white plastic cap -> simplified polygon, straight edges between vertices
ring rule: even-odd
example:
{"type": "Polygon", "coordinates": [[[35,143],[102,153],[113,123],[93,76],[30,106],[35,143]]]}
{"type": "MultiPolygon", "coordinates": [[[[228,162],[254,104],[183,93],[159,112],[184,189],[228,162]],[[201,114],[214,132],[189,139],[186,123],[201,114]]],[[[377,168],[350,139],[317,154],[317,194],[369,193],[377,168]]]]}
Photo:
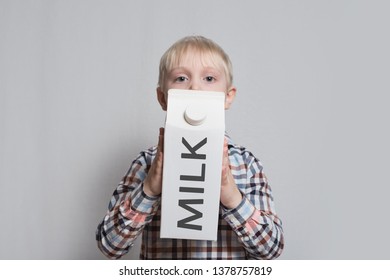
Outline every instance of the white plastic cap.
{"type": "Polygon", "coordinates": [[[204,122],[207,117],[207,113],[203,106],[202,106],[199,104],[190,104],[186,109],[184,113],[184,117],[187,123],[188,123],[191,125],[196,126],[200,125],[204,122]]]}

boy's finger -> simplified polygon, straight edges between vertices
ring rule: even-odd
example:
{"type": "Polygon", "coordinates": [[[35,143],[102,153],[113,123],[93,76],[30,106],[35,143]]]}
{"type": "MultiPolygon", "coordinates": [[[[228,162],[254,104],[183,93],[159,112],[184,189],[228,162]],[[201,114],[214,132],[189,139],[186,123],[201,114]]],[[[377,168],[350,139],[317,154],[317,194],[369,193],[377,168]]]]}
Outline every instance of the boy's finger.
{"type": "Polygon", "coordinates": [[[156,167],[155,171],[157,176],[162,176],[162,172],[163,160],[163,156],[162,152],[158,152],[156,160],[156,167]]]}
{"type": "Polygon", "coordinates": [[[164,128],[160,127],[159,132],[158,150],[162,152],[163,152],[164,142],[164,128]]]}

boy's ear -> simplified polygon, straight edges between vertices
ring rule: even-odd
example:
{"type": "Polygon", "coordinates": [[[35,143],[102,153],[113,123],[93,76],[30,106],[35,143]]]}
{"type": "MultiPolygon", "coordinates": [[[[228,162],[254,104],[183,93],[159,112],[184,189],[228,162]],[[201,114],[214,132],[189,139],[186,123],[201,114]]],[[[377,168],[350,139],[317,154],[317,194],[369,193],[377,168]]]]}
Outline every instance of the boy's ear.
{"type": "Polygon", "coordinates": [[[225,99],[225,110],[227,110],[231,107],[231,103],[232,104],[234,100],[236,95],[236,91],[237,91],[235,87],[233,85],[227,92],[225,99]]]}
{"type": "Polygon", "coordinates": [[[167,109],[167,97],[165,93],[164,93],[160,87],[157,87],[156,91],[157,93],[157,97],[158,101],[161,106],[161,107],[165,112],[167,109]]]}

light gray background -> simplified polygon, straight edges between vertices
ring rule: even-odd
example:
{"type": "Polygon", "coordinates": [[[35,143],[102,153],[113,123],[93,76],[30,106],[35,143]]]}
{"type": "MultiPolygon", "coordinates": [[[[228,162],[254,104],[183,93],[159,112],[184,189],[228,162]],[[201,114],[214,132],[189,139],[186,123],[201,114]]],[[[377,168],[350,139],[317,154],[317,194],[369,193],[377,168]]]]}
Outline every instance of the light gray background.
{"type": "MultiPolygon", "coordinates": [[[[95,244],[95,228],[105,213],[111,194],[139,151],[156,143],[159,126],[163,126],[165,117],[156,100],[155,91],[160,56],[176,40],[186,35],[199,34],[212,38],[230,54],[234,67],[235,81],[238,91],[236,102],[227,114],[227,129],[235,141],[245,146],[261,159],[273,188],[277,210],[284,223],[286,246],[282,259],[390,259],[389,190],[389,80],[390,74],[389,1],[300,1],[212,1],[208,0],[186,1],[14,1],[0,0],[0,259],[103,259],[95,244]]],[[[138,252],[136,248],[127,258],[137,258],[138,252]]]]}

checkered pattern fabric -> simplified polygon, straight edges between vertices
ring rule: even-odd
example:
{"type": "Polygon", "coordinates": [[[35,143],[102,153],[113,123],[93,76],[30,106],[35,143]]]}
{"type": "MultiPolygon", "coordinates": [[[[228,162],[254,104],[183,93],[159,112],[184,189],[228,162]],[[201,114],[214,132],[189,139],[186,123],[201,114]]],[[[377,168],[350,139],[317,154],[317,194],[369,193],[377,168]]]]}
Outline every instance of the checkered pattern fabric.
{"type": "Polygon", "coordinates": [[[129,170],[113,194],[106,214],[103,220],[98,226],[96,233],[96,237],[99,249],[109,258],[118,259],[128,252],[132,247],[136,238],[142,233],[141,259],[274,259],[280,255],[284,246],[282,224],[275,212],[271,189],[263,172],[263,168],[259,160],[243,147],[235,145],[227,135],[228,142],[229,157],[232,174],[238,187],[244,196],[241,202],[235,209],[226,209],[221,205],[219,214],[218,237],[216,241],[173,239],[160,239],[160,197],[149,197],[143,191],[143,183],[157,151],[156,147],[141,152],[131,165],[129,170]]]}

